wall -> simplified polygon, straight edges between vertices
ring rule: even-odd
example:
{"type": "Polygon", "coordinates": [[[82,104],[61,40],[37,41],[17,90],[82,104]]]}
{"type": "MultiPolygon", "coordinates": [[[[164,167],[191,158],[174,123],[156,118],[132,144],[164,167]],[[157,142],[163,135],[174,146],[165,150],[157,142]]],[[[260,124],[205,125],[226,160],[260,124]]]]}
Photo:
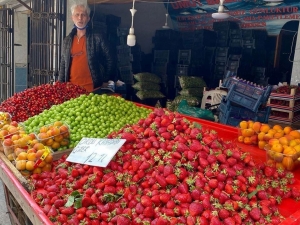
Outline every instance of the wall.
{"type": "MultiPolygon", "coordinates": [[[[158,29],[162,29],[162,27],[165,23],[166,17],[166,10],[163,3],[155,3],[135,2],[135,8],[137,11],[134,16],[134,20],[133,25],[135,32],[137,42],[141,47],[142,51],[147,54],[147,53],[151,53],[153,47],[152,43],[152,39],[155,35],[155,31],[158,29]]],[[[111,4],[99,4],[95,6],[95,12],[99,13],[108,14],[112,14],[121,17],[121,23],[120,27],[129,29],[131,25],[131,14],[130,10],[132,7],[132,2],[127,4],[117,4],[119,5],[111,4]]],[[[170,20],[168,20],[168,24],[170,28],[172,28],[172,24],[170,20]]],[[[92,11],[94,6],[91,5],[92,11]]]]}
{"type": "Polygon", "coordinates": [[[15,93],[20,92],[26,89],[27,87],[27,74],[28,70],[27,66],[28,44],[27,46],[28,40],[28,13],[27,15],[28,10],[24,7],[20,7],[15,11],[14,18],[14,42],[15,44],[19,44],[22,46],[14,46],[15,74],[15,93]]]}

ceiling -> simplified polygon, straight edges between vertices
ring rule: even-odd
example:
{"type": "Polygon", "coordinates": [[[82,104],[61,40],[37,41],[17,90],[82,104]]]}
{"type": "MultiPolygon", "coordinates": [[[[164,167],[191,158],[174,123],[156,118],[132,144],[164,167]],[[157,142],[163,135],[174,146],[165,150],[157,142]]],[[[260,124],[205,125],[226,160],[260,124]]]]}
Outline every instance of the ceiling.
{"type": "MultiPolygon", "coordinates": [[[[133,1],[131,0],[87,0],[87,3],[90,4],[94,4],[109,3],[114,4],[119,3],[117,4],[124,3],[129,3],[133,1]]],[[[26,3],[24,2],[29,2],[25,0],[0,0],[0,5],[8,4],[12,5],[16,4],[20,4],[20,1],[26,3]]]]}
{"type": "Polygon", "coordinates": [[[131,0],[87,0],[87,2],[89,5],[96,4],[100,4],[104,3],[111,4],[119,4],[126,3],[130,3],[133,1],[131,0]]]}

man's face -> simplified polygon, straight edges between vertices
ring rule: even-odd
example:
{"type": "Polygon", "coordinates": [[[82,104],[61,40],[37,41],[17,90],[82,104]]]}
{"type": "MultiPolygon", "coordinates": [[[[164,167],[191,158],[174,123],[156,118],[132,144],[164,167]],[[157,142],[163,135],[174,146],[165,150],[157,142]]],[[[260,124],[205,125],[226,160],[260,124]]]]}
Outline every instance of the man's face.
{"type": "Polygon", "coordinates": [[[72,15],[72,19],[74,23],[77,27],[81,28],[85,27],[87,23],[88,23],[90,19],[89,16],[83,7],[82,7],[79,6],[74,9],[74,13],[72,15]]]}

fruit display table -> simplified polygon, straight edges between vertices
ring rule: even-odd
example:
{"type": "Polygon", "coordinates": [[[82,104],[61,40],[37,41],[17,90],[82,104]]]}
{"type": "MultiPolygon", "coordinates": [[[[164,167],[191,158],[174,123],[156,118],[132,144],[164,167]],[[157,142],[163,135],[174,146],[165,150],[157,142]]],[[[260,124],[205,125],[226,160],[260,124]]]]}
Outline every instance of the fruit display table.
{"type": "MultiPolygon", "coordinates": [[[[46,224],[52,225],[52,223],[35,202],[26,189],[31,187],[26,185],[26,180],[15,171],[12,165],[1,152],[0,155],[0,177],[4,182],[7,200],[7,206],[12,218],[12,224],[29,224],[31,223],[35,225],[46,224]],[[24,216],[15,215],[12,209],[11,200],[12,200],[24,211],[24,216]],[[26,218],[25,221],[18,219],[19,218],[26,218]]],[[[286,219],[280,225],[293,225],[300,224],[300,203],[290,199],[284,199],[279,207],[279,211],[286,219]]],[[[187,119],[191,121],[196,122],[207,128],[214,130],[225,140],[236,140],[238,136],[238,130],[237,128],[208,121],[194,118],[186,116],[187,119]]],[[[256,162],[264,162],[266,159],[265,151],[261,150],[254,146],[239,144],[242,151],[251,153],[256,162]]],[[[292,185],[300,186],[300,174],[298,170],[294,172],[296,182],[292,185]]],[[[55,156],[59,158],[63,154],[71,151],[63,151],[55,156]]]]}

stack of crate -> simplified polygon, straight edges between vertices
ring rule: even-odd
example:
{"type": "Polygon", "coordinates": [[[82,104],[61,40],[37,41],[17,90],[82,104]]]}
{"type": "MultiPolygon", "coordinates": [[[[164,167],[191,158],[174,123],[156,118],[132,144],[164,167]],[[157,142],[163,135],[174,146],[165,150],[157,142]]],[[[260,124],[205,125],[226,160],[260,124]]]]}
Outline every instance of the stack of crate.
{"type": "Polygon", "coordinates": [[[153,73],[161,77],[162,83],[166,85],[167,83],[168,85],[168,77],[167,72],[169,60],[170,52],[170,50],[154,50],[154,57],[152,65],[152,73],[153,73]]]}
{"type": "Polygon", "coordinates": [[[238,70],[241,57],[241,55],[229,55],[227,62],[226,69],[228,71],[232,72],[233,74],[237,74],[237,72],[238,70]]]}
{"type": "Polygon", "coordinates": [[[230,29],[229,32],[229,47],[237,48],[241,48],[243,46],[242,31],[239,29],[230,29]]]}
{"type": "Polygon", "coordinates": [[[187,76],[189,75],[189,71],[191,60],[191,51],[190,49],[188,50],[179,50],[178,53],[178,63],[176,67],[176,74],[174,83],[176,84],[174,86],[176,90],[176,94],[180,89],[179,80],[178,81],[178,76],[187,76]]]}
{"type": "Polygon", "coordinates": [[[131,63],[132,59],[131,50],[129,46],[125,45],[118,45],[120,46],[116,46],[117,50],[118,67],[121,80],[127,84],[131,85],[132,83],[133,85],[133,78],[132,67],[131,63]]]}
{"type": "Polygon", "coordinates": [[[238,126],[239,122],[243,120],[249,120],[258,121],[267,124],[271,110],[271,106],[266,106],[268,99],[272,90],[272,86],[267,86],[263,87],[244,80],[240,79],[236,77],[228,77],[223,84],[224,87],[228,88],[228,93],[226,97],[222,101],[219,107],[219,119],[220,123],[221,123],[233,126],[238,126]]]}
{"type": "Polygon", "coordinates": [[[299,121],[300,121],[300,94],[299,89],[298,87],[294,87],[289,90],[289,93],[272,92],[268,100],[268,106],[272,107],[270,117],[270,121],[277,123],[284,123],[290,125],[299,121]]]}
{"type": "Polygon", "coordinates": [[[223,80],[227,66],[228,55],[229,47],[217,47],[215,53],[215,60],[214,73],[211,81],[209,82],[210,86],[218,86],[220,80],[223,80]]]}
{"type": "Polygon", "coordinates": [[[239,27],[238,23],[231,21],[221,21],[217,22],[214,22],[213,25],[213,30],[217,32],[217,39],[216,46],[219,47],[228,47],[229,41],[229,33],[231,29],[239,29],[239,27]]]}

